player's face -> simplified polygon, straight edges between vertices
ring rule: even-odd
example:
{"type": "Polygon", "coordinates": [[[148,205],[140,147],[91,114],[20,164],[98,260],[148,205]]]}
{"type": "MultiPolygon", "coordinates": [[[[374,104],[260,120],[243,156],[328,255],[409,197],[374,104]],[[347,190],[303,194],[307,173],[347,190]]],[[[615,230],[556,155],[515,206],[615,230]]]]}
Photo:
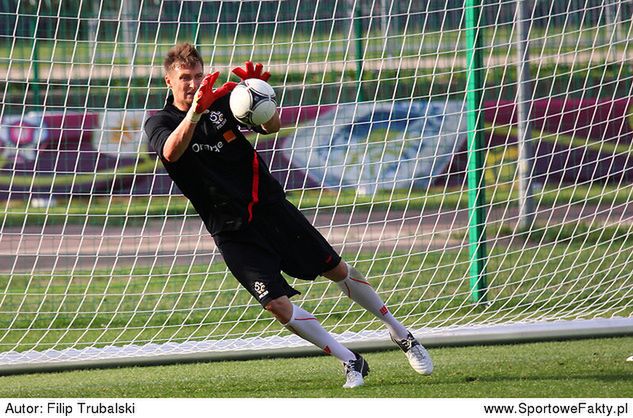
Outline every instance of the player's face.
{"type": "Polygon", "coordinates": [[[179,110],[187,111],[191,106],[193,102],[195,93],[203,80],[203,69],[202,64],[198,63],[193,67],[177,64],[166,74],[165,79],[167,85],[171,88],[174,98],[174,104],[179,110]]]}

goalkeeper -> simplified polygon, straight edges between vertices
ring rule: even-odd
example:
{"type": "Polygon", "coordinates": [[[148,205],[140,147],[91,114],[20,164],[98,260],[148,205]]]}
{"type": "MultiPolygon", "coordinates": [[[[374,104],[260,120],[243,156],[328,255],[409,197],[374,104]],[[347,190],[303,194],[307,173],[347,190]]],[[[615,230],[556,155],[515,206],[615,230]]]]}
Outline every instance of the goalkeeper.
{"type": "MultiPolygon", "coordinates": [[[[289,330],[343,362],[346,379],[345,388],[361,386],[370,369],[364,358],[340,344],[325,330],[311,313],[292,303],[289,298],[300,293],[287,283],[281,273],[304,280],[315,280],[318,275],[335,282],[344,294],[380,319],[386,325],[393,340],[405,353],[413,369],[422,374],[431,374],[433,366],[428,353],[402,324],[394,318],[375,291],[362,274],[346,263],[294,205],[286,200],[282,187],[271,175],[265,163],[239,129],[244,126],[232,114],[229,107],[229,93],[237,83],[228,82],[214,90],[219,73],[204,75],[202,58],[192,45],[185,43],[174,46],[168,53],[164,62],[166,84],[171,91],[164,108],[145,122],[145,133],[171,178],[193,205],[214,240],[231,272],[259,303],[289,330]]],[[[247,61],[245,67],[232,70],[240,79],[258,78],[266,81],[271,75],[260,66],[247,61]]],[[[275,134],[280,128],[279,116],[277,111],[267,123],[247,128],[262,134],[275,134]]]]}

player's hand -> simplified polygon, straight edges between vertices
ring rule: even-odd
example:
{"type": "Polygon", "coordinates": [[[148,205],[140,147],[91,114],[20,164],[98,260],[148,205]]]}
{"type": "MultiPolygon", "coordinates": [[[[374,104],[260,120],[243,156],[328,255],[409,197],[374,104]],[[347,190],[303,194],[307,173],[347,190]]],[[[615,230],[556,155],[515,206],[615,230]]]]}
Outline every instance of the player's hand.
{"type": "Polygon", "coordinates": [[[256,78],[261,80],[266,81],[270,78],[271,74],[268,72],[263,72],[263,66],[260,62],[254,65],[252,61],[245,61],[245,68],[237,67],[231,71],[236,75],[242,80],[244,80],[252,78],[256,78]]]}
{"type": "Polygon", "coordinates": [[[211,106],[215,101],[224,96],[234,89],[237,83],[233,82],[227,82],[219,88],[214,90],[213,87],[219,75],[218,71],[206,75],[200,85],[196,93],[191,107],[188,113],[188,119],[195,123],[199,121],[201,114],[211,106]]]}

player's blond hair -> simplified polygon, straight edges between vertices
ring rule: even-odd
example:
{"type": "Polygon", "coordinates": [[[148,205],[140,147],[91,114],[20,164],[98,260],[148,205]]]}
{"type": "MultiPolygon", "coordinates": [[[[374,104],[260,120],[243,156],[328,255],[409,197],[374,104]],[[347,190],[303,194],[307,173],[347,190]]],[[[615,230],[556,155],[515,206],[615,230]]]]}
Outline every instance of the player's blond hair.
{"type": "Polygon", "coordinates": [[[189,43],[185,42],[176,45],[169,50],[163,63],[166,74],[178,65],[189,67],[193,67],[199,62],[204,68],[204,64],[201,56],[194,46],[189,43]]]}

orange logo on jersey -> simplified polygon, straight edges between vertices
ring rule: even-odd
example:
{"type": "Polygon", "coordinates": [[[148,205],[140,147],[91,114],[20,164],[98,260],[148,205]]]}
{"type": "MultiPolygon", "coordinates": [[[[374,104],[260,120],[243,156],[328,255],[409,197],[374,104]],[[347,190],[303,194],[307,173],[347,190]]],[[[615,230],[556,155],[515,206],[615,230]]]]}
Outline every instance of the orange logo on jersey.
{"type": "Polygon", "coordinates": [[[234,132],[230,130],[229,130],[225,132],[224,132],[223,136],[226,141],[229,142],[234,141],[232,140],[236,139],[236,136],[234,132]]]}

